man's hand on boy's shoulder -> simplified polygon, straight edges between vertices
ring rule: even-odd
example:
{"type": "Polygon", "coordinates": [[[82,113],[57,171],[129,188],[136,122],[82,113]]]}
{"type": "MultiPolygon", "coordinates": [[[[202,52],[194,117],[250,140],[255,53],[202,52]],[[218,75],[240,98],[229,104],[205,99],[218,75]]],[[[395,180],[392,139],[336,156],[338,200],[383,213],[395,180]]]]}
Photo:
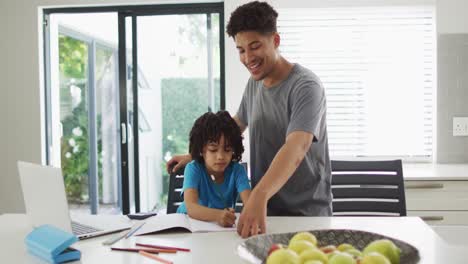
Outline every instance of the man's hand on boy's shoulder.
{"type": "Polygon", "coordinates": [[[220,210],[219,215],[217,221],[218,224],[223,227],[232,227],[235,223],[236,218],[235,211],[233,208],[226,208],[228,209],[220,210]]]}
{"type": "Polygon", "coordinates": [[[191,161],[191,155],[189,154],[185,154],[181,155],[176,155],[171,158],[166,164],[166,168],[168,173],[176,172],[179,169],[184,166],[191,161]]]}

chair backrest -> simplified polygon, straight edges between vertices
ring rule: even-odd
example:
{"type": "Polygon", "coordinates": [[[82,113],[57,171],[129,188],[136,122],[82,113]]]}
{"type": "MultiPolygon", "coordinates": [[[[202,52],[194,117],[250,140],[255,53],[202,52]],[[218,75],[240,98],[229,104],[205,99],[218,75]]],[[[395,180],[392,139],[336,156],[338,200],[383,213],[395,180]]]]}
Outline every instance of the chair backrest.
{"type": "Polygon", "coordinates": [[[349,216],[406,216],[406,206],[404,184],[401,160],[373,161],[336,161],[331,161],[332,169],[333,216],[338,216],[342,215],[349,216]]]}
{"type": "MultiPolygon", "coordinates": [[[[169,183],[168,197],[167,208],[167,214],[176,213],[178,207],[183,201],[183,197],[181,194],[183,185],[184,175],[184,171],[185,167],[182,167],[175,172],[170,174],[169,183]]],[[[239,196],[238,197],[235,210],[237,212],[242,212],[243,204],[239,196]]],[[[241,163],[244,167],[247,171],[247,163],[241,163]]]]}
{"type": "Polygon", "coordinates": [[[167,214],[176,213],[177,209],[179,206],[183,201],[183,196],[181,196],[182,188],[183,187],[184,171],[185,167],[183,167],[172,173],[169,176],[168,202],[167,203],[167,214]]]}

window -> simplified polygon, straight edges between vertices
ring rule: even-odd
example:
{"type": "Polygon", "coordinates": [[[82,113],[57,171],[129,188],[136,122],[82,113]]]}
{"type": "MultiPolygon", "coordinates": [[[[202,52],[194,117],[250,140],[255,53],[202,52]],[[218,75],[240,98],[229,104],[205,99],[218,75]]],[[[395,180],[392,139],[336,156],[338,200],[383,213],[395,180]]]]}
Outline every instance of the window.
{"type": "Polygon", "coordinates": [[[389,7],[380,7],[279,9],[278,29],[282,38],[280,48],[282,54],[291,61],[300,63],[315,72],[321,79],[325,88],[327,99],[327,125],[331,158],[344,157],[372,156],[401,157],[407,159],[431,159],[433,153],[434,99],[435,74],[436,70],[435,53],[436,36],[434,18],[434,6],[389,7]]]}

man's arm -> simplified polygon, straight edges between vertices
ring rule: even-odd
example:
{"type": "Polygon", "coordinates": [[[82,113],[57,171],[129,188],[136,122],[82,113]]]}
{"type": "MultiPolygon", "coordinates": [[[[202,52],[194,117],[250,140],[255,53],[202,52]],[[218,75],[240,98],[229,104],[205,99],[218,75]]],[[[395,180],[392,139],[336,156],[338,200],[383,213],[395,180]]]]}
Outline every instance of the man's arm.
{"type": "Polygon", "coordinates": [[[271,164],[265,174],[256,186],[257,189],[266,195],[267,199],[270,199],[287,181],[292,175],[300,164],[311,145],[314,136],[310,133],[301,131],[296,131],[291,133],[287,136],[285,144],[283,145],[275,156],[271,164]]]}
{"type": "Polygon", "coordinates": [[[241,122],[239,118],[238,118],[236,114],[233,118],[239,127],[241,131],[242,134],[245,130],[246,130],[247,126],[241,122]]]}
{"type": "Polygon", "coordinates": [[[171,158],[166,164],[166,168],[168,173],[171,174],[172,172],[176,172],[182,167],[189,163],[192,159],[191,155],[189,154],[184,154],[180,155],[176,155],[171,158]]]}
{"type": "Polygon", "coordinates": [[[300,164],[311,145],[314,136],[310,132],[296,131],[291,133],[287,136],[285,144],[279,150],[265,174],[253,190],[247,204],[244,209],[239,220],[238,233],[244,238],[249,236],[258,234],[259,232],[264,233],[266,228],[266,208],[267,202],[288,180],[300,164]]]}

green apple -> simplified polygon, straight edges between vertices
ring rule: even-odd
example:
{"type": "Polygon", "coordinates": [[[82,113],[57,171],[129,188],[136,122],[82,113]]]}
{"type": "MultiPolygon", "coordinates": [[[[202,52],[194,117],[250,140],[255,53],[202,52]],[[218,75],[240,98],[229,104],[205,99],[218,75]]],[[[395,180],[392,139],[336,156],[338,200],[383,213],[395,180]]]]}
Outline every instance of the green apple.
{"type": "Polygon", "coordinates": [[[267,258],[266,264],[299,264],[301,263],[299,257],[296,252],[293,251],[289,249],[281,248],[272,252],[267,258]]]}
{"type": "Polygon", "coordinates": [[[362,252],[357,249],[353,248],[351,248],[344,251],[345,252],[355,257],[362,257],[362,252]]]}
{"type": "Polygon", "coordinates": [[[308,249],[301,252],[301,254],[299,254],[299,256],[301,263],[305,263],[307,261],[312,260],[316,260],[320,261],[324,264],[327,264],[328,262],[328,256],[319,249],[315,248],[313,249],[308,249]]]}
{"type": "Polygon", "coordinates": [[[366,255],[372,252],[377,252],[383,255],[389,260],[390,260],[391,264],[399,264],[400,262],[400,256],[401,250],[391,241],[387,239],[380,239],[382,240],[378,240],[374,241],[367,245],[363,251],[363,254],[366,255]]]}
{"type": "Polygon", "coordinates": [[[302,263],[303,264],[325,264],[321,261],[317,260],[311,260],[307,261],[302,263]]]}
{"type": "Polygon", "coordinates": [[[335,250],[327,253],[326,254],[329,260],[336,254],[341,252],[337,250],[335,250]]]}
{"type": "Polygon", "coordinates": [[[329,260],[328,264],[356,264],[356,261],[353,256],[347,253],[341,252],[336,252],[329,260]]]}
{"type": "Polygon", "coordinates": [[[338,250],[343,252],[349,249],[354,249],[354,245],[353,247],[352,245],[347,243],[342,243],[344,244],[340,244],[337,248],[338,250]]]}
{"type": "Polygon", "coordinates": [[[312,233],[308,232],[298,232],[290,239],[290,243],[294,241],[298,241],[303,240],[309,241],[311,243],[316,246],[317,244],[317,240],[315,236],[312,233]]]}
{"type": "Polygon", "coordinates": [[[370,252],[370,253],[364,256],[361,260],[360,264],[391,264],[391,263],[386,257],[381,254],[377,252],[370,252]]]}
{"type": "Polygon", "coordinates": [[[294,251],[298,254],[301,254],[304,250],[311,249],[315,249],[316,247],[315,245],[308,241],[304,240],[297,240],[299,241],[294,241],[290,242],[288,248],[294,251]]]}

